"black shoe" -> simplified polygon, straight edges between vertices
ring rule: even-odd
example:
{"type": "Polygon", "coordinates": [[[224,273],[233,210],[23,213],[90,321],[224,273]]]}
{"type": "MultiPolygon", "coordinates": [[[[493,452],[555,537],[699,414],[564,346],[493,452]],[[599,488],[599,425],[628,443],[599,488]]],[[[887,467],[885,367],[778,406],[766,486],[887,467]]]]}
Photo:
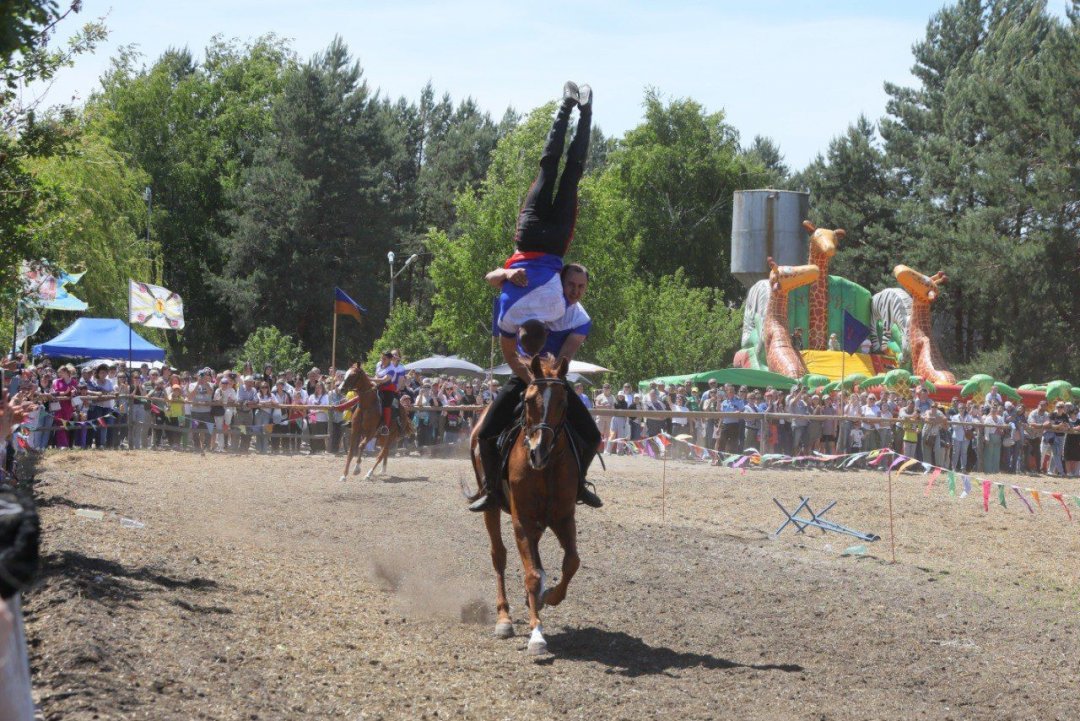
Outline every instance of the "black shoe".
{"type": "Polygon", "coordinates": [[[579,88],[573,81],[568,81],[564,84],[563,95],[563,103],[571,102],[573,104],[580,104],[579,95],[579,88]]]}
{"type": "Polygon", "coordinates": [[[602,500],[593,492],[587,487],[594,485],[586,481],[582,480],[578,488],[577,502],[593,508],[599,508],[603,506],[602,500]]]}
{"type": "Polygon", "coordinates": [[[389,427],[384,424],[379,427],[377,433],[381,436],[385,436],[389,435],[389,427]]]}
{"type": "Polygon", "coordinates": [[[591,87],[587,84],[582,84],[578,90],[578,94],[577,101],[581,112],[591,113],[593,96],[591,87]]]}
{"type": "Polygon", "coordinates": [[[599,508],[603,506],[602,500],[593,492],[588,488],[594,485],[586,481],[587,472],[597,454],[597,446],[587,447],[582,451],[582,456],[581,461],[582,465],[581,474],[579,481],[577,497],[577,502],[595,508],[599,508]]]}

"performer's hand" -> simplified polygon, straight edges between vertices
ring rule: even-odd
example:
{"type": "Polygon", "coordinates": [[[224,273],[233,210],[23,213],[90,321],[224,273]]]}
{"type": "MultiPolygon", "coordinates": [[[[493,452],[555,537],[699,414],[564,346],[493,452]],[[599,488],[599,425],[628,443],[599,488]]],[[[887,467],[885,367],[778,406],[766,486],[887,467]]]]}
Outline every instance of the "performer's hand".
{"type": "Polygon", "coordinates": [[[507,271],[506,278],[509,281],[520,287],[526,287],[528,284],[528,280],[526,270],[523,268],[515,268],[507,271]]]}

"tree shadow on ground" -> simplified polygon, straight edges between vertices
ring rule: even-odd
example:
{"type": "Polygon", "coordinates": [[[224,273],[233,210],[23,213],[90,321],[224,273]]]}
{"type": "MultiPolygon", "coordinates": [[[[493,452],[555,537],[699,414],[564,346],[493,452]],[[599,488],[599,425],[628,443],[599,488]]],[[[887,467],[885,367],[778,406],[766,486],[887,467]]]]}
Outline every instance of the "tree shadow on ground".
{"type": "Polygon", "coordinates": [[[556,658],[583,661],[594,661],[608,667],[607,672],[632,677],[662,674],[671,676],[673,670],[700,668],[722,670],[743,668],[758,671],[802,672],[804,668],[796,664],[746,664],[710,655],[675,651],[669,648],[651,646],[640,639],[621,632],[609,631],[592,627],[568,629],[547,635],[549,647],[554,651],[556,658]]]}
{"type": "Polygon", "coordinates": [[[35,504],[38,508],[63,507],[74,509],[83,509],[104,511],[108,511],[109,507],[86,503],[78,503],[64,496],[58,495],[50,495],[36,500],[35,504]]]}
{"type": "Polygon", "coordinates": [[[399,483],[426,483],[431,481],[430,477],[426,476],[406,477],[392,475],[377,479],[382,482],[394,484],[399,483]]]}
{"type": "Polygon", "coordinates": [[[148,593],[178,590],[190,592],[216,589],[219,583],[210,579],[195,577],[185,579],[170,576],[150,567],[128,567],[115,561],[89,556],[74,550],[66,550],[44,555],[36,584],[73,583],[82,595],[97,601],[129,605],[140,600],[148,593]]]}

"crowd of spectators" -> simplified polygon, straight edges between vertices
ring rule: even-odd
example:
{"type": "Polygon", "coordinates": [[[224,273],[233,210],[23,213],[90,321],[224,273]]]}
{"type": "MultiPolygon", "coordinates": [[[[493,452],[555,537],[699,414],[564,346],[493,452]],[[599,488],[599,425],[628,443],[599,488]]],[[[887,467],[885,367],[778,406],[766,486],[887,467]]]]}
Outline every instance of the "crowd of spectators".
{"type": "MultiPolygon", "coordinates": [[[[666,432],[688,443],[730,454],[748,450],[797,456],[814,453],[841,454],[889,447],[921,461],[963,472],[985,473],[1038,471],[1058,475],[1080,475],[1080,434],[1065,432],[1080,427],[1077,406],[1067,403],[1045,404],[1030,412],[993,391],[980,404],[955,398],[948,407],[938,407],[920,387],[909,398],[893,392],[812,393],[796,384],[791,390],[738,388],[711,380],[707,385],[653,383],[636,392],[628,382],[618,389],[607,383],[590,391],[579,381],[574,388],[588,408],[653,411],[718,411],[737,414],[714,421],[676,415],[664,418],[597,416],[605,453],[626,453],[625,443],[666,432]],[[778,414],[804,416],[800,418],[768,417],[778,414]]],[[[124,365],[106,362],[53,367],[46,358],[36,365],[25,364],[4,376],[10,395],[40,403],[24,445],[30,448],[168,448],[203,452],[344,453],[352,410],[335,410],[350,399],[338,390],[345,374],[342,369],[281,370],[244,364],[240,371],[205,368],[190,372],[159,364],[124,365]]],[[[415,448],[466,441],[476,419],[475,411],[452,411],[453,406],[482,406],[490,403],[501,387],[499,382],[408,373],[400,387],[401,402],[410,415],[417,434],[403,442],[415,448]]]]}
{"type": "Polygon", "coordinates": [[[593,398],[594,407],[654,411],[712,411],[739,414],[713,421],[676,416],[666,419],[634,418],[597,419],[606,440],[605,453],[625,453],[629,450],[618,439],[636,440],[666,432],[681,440],[724,453],[739,453],[747,450],[796,456],[814,454],[846,454],[889,447],[926,463],[963,472],[1000,473],[1043,472],[1053,475],[1080,476],[1080,434],[1066,432],[1080,429],[1080,408],[1073,404],[1058,401],[1050,411],[1045,400],[1032,412],[992,391],[979,404],[956,397],[944,409],[931,400],[925,388],[916,388],[909,398],[887,390],[880,396],[865,391],[813,393],[797,384],[787,391],[769,387],[762,390],[709,381],[704,390],[690,383],[667,385],[661,381],[636,392],[629,383],[613,394],[608,383],[593,398]],[[800,415],[804,418],[767,417],[776,414],[800,415]]]}
{"type": "MultiPolygon", "coordinates": [[[[28,424],[32,429],[23,442],[30,449],[159,448],[205,452],[312,453],[344,453],[352,410],[333,410],[351,398],[338,392],[345,370],[331,368],[325,373],[316,367],[304,372],[293,370],[276,371],[270,364],[256,371],[248,362],[239,371],[204,368],[190,372],[160,364],[125,365],[104,361],[77,367],[69,364],[53,367],[47,358],[36,365],[25,365],[5,374],[4,386],[14,395],[39,403],[28,424]]],[[[441,376],[425,377],[410,371],[400,389],[401,404],[408,409],[418,434],[407,442],[417,447],[459,442],[468,437],[476,412],[432,411],[441,407],[487,405],[498,391],[500,384],[441,376]]]]}

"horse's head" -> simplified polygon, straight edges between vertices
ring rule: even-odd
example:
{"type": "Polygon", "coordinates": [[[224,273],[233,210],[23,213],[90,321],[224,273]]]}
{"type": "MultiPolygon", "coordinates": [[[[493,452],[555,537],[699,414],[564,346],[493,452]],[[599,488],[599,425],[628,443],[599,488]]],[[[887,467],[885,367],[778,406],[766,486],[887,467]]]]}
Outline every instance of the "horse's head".
{"type": "Polygon", "coordinates": [[[338,387],[338,391],[343,394],[353,390],[360,392],[367,390],[373,387],[370,379],[366,373],[358,364],[354,363],[347,371],[342,382],[338,387]]]}
{"type": "Polygon", "coordinates": [[[566,379],[568,361],[564,356],[557,361],[535,355],[531,363],[532,381],[525,391],[525,423],[524,434],[530,468],[543,470],[549,461],[559,432],[566,419],[568,395],[571,391],[566,379]]]}
{"type": "Polygon", "coordinates": [[[949,278],[941,271],[932,276],[927,276],[905,265],[897,265],[894,269],[894,276],[902,287],[916,300],[930,303],[935,301],[940,294],[940,286],[946,283],[949,278]]]}

